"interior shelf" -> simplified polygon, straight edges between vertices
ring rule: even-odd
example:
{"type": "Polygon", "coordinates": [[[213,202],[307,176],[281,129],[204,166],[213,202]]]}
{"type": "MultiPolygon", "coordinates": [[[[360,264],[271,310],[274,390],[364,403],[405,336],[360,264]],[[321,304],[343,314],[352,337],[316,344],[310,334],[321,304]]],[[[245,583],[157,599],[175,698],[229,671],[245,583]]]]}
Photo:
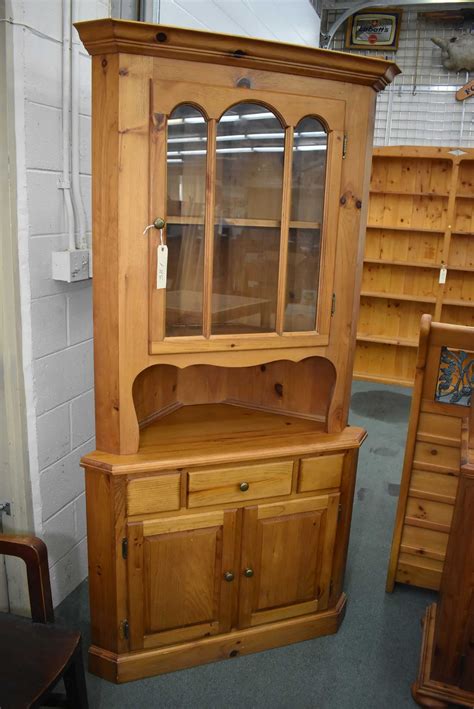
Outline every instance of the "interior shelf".
{"type": "Polygon", "coordinates": [[[97,451],[93,454],[95,463],[124,473],[140,464],[142,471],[157,471],[189,465],[201,459],[208,464],[217,464],[234,461],[283,456],[291,457],[297,451],[311,453],[325,452],[358,446],[365,436],[364,430],[356,427],[346,427],[342,433],[326,434],[323,422],[282,414],[263,411],[227,403],[182,406],[140,430],[140,442],[138,454],[118,456],[97,451]]]}
{"type": "Polygon", "coordinates": [[[436,197],[449,198],[449,193],[424,192],[420,191],[399,191],[370,189],[370,193],[373,194],[391,195],[400,196],[407,196],[436,197]]]}
{"type": "Polygon", "coordinates": [[[474,266],[466,266],[452,265],[448,265],[447,268],[452,271],[470,272],[474,272],[474,266]]]}
{"type": "Polygon", "coordinates": [[[474,301],[469,301],[458,299],[452,299],[448,298],[443,300],[443,305],[448,305],[464,307],[474,307],[474,301]]]}
{"type": "Polygon", "coordinates": [[[374,224],[367,224],[367,228],[370,229],[394,230],[403,231],[418,232],[427,233],[442,234],[445,232],[445,228],[435,229],[423,227],[413,226],[388,225],[374,224]]]}
{"type": "MultiPolygon", "coordinates": [[[[229,218],[216,219],[215,224],[226,226],[261,227],[259,228],[278,228],[282,225],[280,220],[259,219],[229,218]]],[[[167,224],[198,225],[203,226],[205,222],[204,217],[182,216],[167,216],[167,224]]],[[[320,222],[312,221],[290,221],[289,228],[314,229],[318,229],[322,226],[320,222]]]]}
{"type": "Polygon", "coordinates": [[[381,383],[389,385],[395,385],[407,387],[413,387],[413,379],[376,375],[372,375],[361,372],[354,371],[353,376],[354,379],[360,381],[367,381],[377,383],[381,383]]]}
{"type": "Polygon", "coordinates": [[[371,342],[383,344],[418,348],[418,340],[413,338],[393,337],[378,336],[372,335],[366,335],[358,332],[357,337],[357,341],[371,342]]]}
{"type": "Polygon", "coordinates": [[[361,296],[367,297],[388,299],[393,300],[402,300],[419,302],[430,303],[436,303],[436,298],[433,296],[428,296],[405,294],[401,294],[385,292],[369,291],[361,291],[361,296]]]}
{"type": "Polygon", "coordinates": [[[369,263],[385,265],[405,267],[428,268],[439,270],[442,266],[442,264],[438,264],[431,262],[408,262],[376,258],[372,258],[364,257],[364,263],[369,263]]]}

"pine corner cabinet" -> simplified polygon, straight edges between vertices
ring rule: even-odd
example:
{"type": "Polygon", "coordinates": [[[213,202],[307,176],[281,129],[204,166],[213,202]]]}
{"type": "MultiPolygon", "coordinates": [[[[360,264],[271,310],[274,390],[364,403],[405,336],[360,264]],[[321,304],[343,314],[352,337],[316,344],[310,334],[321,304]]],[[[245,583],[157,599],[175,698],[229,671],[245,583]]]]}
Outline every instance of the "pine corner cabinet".
{"type": "Polygon", "coordinates": [[[122,682],[336,632],[345,612],[344,578],[358,450],[366,432],[347,424],[358,309],[376,92],[392,81],[399,68],[387,61],[304,47],[162,26],[106,19],[76,25],[93,62],[93,221],[95,365],[97,450],[85,457],[92,639],[90,670],[106,679],[122,682]]]}

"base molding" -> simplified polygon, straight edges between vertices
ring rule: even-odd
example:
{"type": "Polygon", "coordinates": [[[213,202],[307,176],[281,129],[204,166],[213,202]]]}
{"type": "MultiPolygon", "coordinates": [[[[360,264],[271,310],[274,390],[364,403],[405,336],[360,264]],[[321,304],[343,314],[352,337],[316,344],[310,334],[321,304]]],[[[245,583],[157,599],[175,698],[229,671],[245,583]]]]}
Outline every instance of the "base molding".
{"type": "Polygon", "coordinates": [[[435,623],[436,617],[436,604],[432,604],[427,608],[423,622],[423,635],[418,678],[411,688],[413,698],[419,705],[428,709],[447,709],[452,705],[472,708],[474,704],[474,693],[466,691],[460,688],[431,679],[431,669],[433,653],[435,623]]]}
{"type": "Polygon", "coordinates": [[[303,641],[337,632],[344,617],[346,606],[346,595],[342,593],[335,607],[328,610],[309,615],[247,629],[233,631],[225,634],[167,647],[117,654],[92,645],[89,650],[89,672],[116,683],[121,683],[239,656],[303,641]]]}

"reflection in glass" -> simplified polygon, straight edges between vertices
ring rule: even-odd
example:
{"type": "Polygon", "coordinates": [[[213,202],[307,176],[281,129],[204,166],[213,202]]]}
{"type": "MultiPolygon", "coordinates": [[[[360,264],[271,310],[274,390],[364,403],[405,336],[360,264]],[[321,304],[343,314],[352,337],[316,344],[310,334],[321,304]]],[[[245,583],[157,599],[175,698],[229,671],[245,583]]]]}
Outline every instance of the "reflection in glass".
{"type": "Polygon", "coordinates": [[[327,151],[327,135],[323,125],[316,119],[309,116],[300,121],[296,127],[294,135],[292,177],[291,220],[295,221],[316,222],[321,223],[323,215],[324,194],[327,151]]]}
{"type": "Polygon", "coordinates": [[[321,226],[323,215],[327,149],[327,134],[321,123],[316,118],[306,117],[299,122],[294,133],[292,177],[291,215],[288,250],[285,320],[284,329],[288,332],[315,330],[316,320],[319,283],[321,247],[321,226]]]}
{"type": "Polygon", "coordinates": [[[217,126],[216,143],[216,190],[212,314],[212,334],[233,333],[267,332],[275,330],[284,150],[284,129],[279,120],[269,109],[258,104],[242,103],[230,109],[222,117],[217,126]]]}
{"type": "Polygon", "coordinates": [[[203,316],[202,311],[203,270],[204,254],[204,228],[207,142],[207,124],[202,114],[191,105],[181,105],[173,111],[168,121],[167,156],[167,224],[166,237],[168,248],[168,262],[166,308],[166,336],[191,335],[202,335],[203,316]]]}
{"type": "Polygon", "coordinates": [[[289,233],[287,277],[287,294],[284,330],[288,332],[310,331],[315,329],[320,263],[320,229],[295,229],[291,228],[289,233]]]}

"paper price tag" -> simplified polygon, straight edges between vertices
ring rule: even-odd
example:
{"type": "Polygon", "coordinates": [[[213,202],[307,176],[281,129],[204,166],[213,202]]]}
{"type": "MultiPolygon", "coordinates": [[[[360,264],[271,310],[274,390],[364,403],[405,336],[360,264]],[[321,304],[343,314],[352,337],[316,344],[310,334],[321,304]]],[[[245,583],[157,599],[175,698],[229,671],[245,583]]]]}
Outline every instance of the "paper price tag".
{"type": "Polygon", "coordinates": [[[157,248],[157,289],[165,289],[167,281],[167,274],[168,252],[168,247],[165,245],[159,245],[157,248]]]}
{"type": "Polygon", "coordinates": [[[444,265],[440,270],[439,279],[439,284],[445,284],[446,282],[447,273],[447,269],[444,265]]]}

